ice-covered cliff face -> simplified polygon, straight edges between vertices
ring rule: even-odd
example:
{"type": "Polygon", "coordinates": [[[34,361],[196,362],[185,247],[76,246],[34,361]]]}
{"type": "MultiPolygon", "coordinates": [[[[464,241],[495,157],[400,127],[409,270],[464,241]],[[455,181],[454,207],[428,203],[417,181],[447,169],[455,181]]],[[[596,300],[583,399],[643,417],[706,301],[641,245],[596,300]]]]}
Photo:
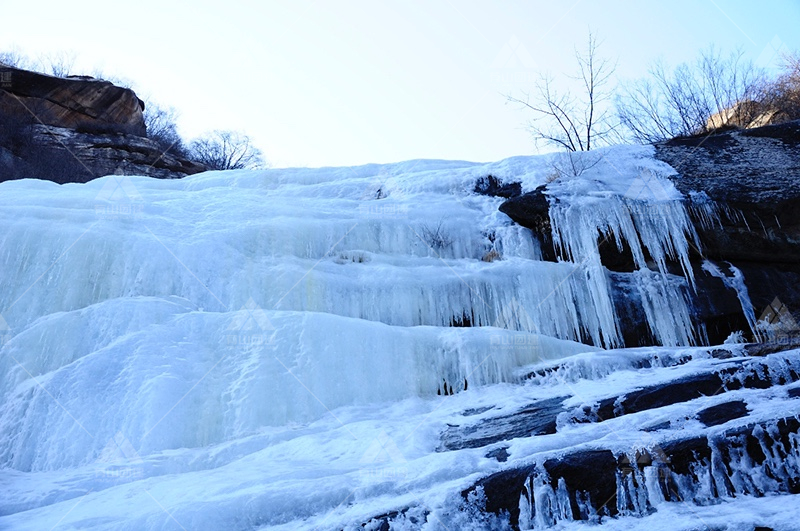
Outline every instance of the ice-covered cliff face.
{"type": "Polygon", "coordinates": [[[546,180],[559,158],[517,158],[490,165],[427,161],[353,168],[210,173],[177,182],[113,175],[84,185],[57,186],[43,181],[4,183],[0,219],[1,313],[6,324],[2,359],[3,429],[19,435],[0,440],[1,462],[26,471],[77,465],[94,459],[108,439],[121,429],[143,451],[217,443],[267,426],[314,419],[334,407],[422,396],[510,380],[516,367],[585,349],[555,340],[589,340],[599,346],[619,346],[620,340],[604,267],[600,264],[596,240],[606,235],[631,246],[640,268],[639,284],[650,327],[664,344],[689,344],[695,339],[686,307],[688,280],[667,274],[664,263],[667,254],[685,265],[691,233],[679,195],[663,177],[671,168],[651,159],[648,148],[614,149],[582,175],[552,183],[554,235],[564,251],[561,263],[540,261],[536,240],[497,211],[498,200],[472,193],[476,179],[490,173],[534,188],[546,180]],[[110,411],[102,419],[78,422],[69,413],[89,409],[98,402],[110,411]],[[59,391],[62,407],[53,407],[50,387],[59,391]],[[648,270],[644,252],[656,261],[655,271],[648,270]]]}
{"type": "MultiPolygon", "coordinates": [[[[535,239],[497,210],[500,199],[474,194],[475,180],[490,174],[532,190],[547,181],[559,159],[523,157],[490,164],[422,160],[383,166],[206,173],[176,182],[114,175],[81,185],[57,186],[49,182],[19,181],[0,184],[0,321],[3,346],[0,358],[0,467],[11,474],[15,495],[1,510],[6,514],[70,499],[142,477],[97,477],[96,468],[110,454],[149,464],[136,472],[147,477],[216,467],[290,438],[293,427],[330,416],[328,429],[358,432],[357,425],[333,428],[342,415],[353,421],[355,406],[376,417],[384,404],[409,404],[424,426],[426,404],[440,396],[520,380],[520,367],[595,349],[578,340],[604,347],[622,346],[606,273],[599,260],[597,240],[605,237],[630,247],[636,261],[639,296],[653,335],[665,345],[688,345],[703,337],[693,329],[688,309],[692,283],[687,250],[695,238],[678,193],[664,177],[673,170],[652,158],[649,147],[609,149],[581,175],[550,183],[552,232],[562,254],[559,262],[543,262],[535,239]],[[78,487],[50,486],[68,469],[78,487]],[[684,265],[684,276],[667,273],[667,260],[684,265]]],[[[269,450],[269,461],[303,453],[302,445],[269,450]]],[[[122,528],[123,517],[109,516],[109,527],[122,528]]],[[[384,480],[372,478],[375,493],[380,494],[384,480]]]]}

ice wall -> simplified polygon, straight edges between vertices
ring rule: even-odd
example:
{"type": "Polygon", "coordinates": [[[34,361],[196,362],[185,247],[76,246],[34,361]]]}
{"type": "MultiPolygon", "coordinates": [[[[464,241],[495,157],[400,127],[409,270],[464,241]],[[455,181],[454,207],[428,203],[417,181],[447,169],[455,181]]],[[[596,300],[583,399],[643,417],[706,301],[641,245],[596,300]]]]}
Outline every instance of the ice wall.
{"type": "Polygon", "coordinates": [[[585,351],[587,346],[547,337],[491,328],[451,329],[428,327],[398,327],[322,313],[248,310],[226,313],[192,311],[184,302],[150,298],[119,298],[78,310],[48,316],[7,342],[0,360],[3,406],[0,419],[0,463],[21,470],[50,470],[91,463],[115,435],[121,431],[141,455],[169,448],[201,447],[253,434],[263,427],[310,421],[344,405],[363,405],[436,394],[445,380],[456,391],[462,391],[466,380],[473,387],[504,381],[517,381],[516,367],[585,351]],[[523,346],[514,346],[519,337],[526,339],[523,346]]]}
{"type": "Polygon", "coordinates": [[[620,345],[616,318],[597,250],[598,233],[630,244],[640,269],[640,291],[650,327],[663,344],[688,344],[693,340],[685,299],[687,280],[664,271],[667,259],[685,263],[691,236],[678,198],[626,199],[619,187],[634,185],[643,168],[653,171],[662,187],[665,169],[653,161],[647,147],[610,150],[586,174],[552,184],[554,235],[565,258],[559,263],[543,262],[535,239],[497,210],[501,199],[473,194],[474,182],[487,174],[521,182],[528,191],[545,182],[553,157],[522,157],[485,165],[461,162],[417,161],[381,166],[206,173],[175,181],[113,175],[87,183],[59,186],[49,182],[17,181],[0,184],[0,289],[2,434],[0,464],[24,470],[46,470],[94,460],[108,440],[121,430],[139,452],[199,446],[244,436],[263,427],[315,419],[338,407],[436,395],[445,384],[452,389],[515,380],[518,367],[591,349],[568,340],[611,346],[620,345]]]}

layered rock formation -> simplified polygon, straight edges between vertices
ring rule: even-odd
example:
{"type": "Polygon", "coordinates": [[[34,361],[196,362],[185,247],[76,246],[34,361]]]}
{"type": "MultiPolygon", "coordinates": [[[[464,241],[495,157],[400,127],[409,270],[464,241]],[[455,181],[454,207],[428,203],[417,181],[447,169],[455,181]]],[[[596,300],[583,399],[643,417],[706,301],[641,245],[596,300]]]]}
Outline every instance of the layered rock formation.
{"type": "Polygon", "coordinates": [[[0,65],[0,181],[19,178],[38,178],[61,182],[84,182],[100,176],[116,173],[143,175],[161,178],[177,178],[206,170],[204,166],[169,153],[155,141],[147,138],[143,114],[144,104],[131,89],[116,86],[110,82],[83,76],[61,78],[0,65]]]}
{"type": "MultiPolygon", "coordinates": [[[[544,366],[525,377],[531,401],[464,411],[441,434],[440,453],[471,447],[496,463],[499,470],[481,478],[462,491],[463,503],[459,510],[477,522],[493,522],[479,529],[561,529],[569,522],[604,524],[623,517],[642,519],[637,527],[633,522],[615,528],[644,528],[675,510],[670,506],[689,505],[691,518],[674,522],[674,529],[696,529],[698,518],[706,529],[724,529],[725,506],[740,501],[753,504],[795,504],[800,491],[800,386],[800,344],[787,344],[788,351],[754,345],[707,349],[614,351],[589,354],[544,366]],[[624,374],[636,374],[635,378],[619,379],[624,374]],[[558,396],[543,399],[550,391],[558,396]]],[[[743,529],[789,529],[775,525],[776,518],[768,510],[736,513],[743,529]]],[[[373,518],[364,527],[381,530],[407,521],[414,507],[373,518]]]]}
{"type": "Polygon", "coordinates": [[[37,123],[84,131],[125,133],[141,136],[146,134],[143,114],[144,104],[132,90],[116,86],[110,82],[86,77],[62,78],[10,67],[1,67],[3,83],[0,87],[0,110],[5,116],[16,116],[22,119],[33,117],[37,123]]]}
{"type": "Polygon", "coordinates": [[[164,151],[155,141],[141,136],[122,134],[95,134],[76,131],[68,128],[38,125],[34,127],[34,138],[42,145],[61,153],[62,157],[73,157],[80,166],[77,170],[89,180],[95,177],[111,174],[144,175],[159,178],[174,178],[206,171],[204,166],[164,151]]]}

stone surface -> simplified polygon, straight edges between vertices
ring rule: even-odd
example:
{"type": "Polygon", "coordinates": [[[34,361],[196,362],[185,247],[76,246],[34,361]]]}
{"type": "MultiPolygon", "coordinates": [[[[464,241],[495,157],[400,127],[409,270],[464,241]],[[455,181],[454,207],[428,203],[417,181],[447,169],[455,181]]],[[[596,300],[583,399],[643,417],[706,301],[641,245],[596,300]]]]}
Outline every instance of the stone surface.
{"type": "Polygon", "coordinates": [[[722,424],[734,419],[746,416],[748,411],[744,401],[737,400],[710,407],[702,410],[697,413],[697,419],[707,426],[714,426],[722,424]]]}
{"type": "Polygon", "coordinates": [[[84,76],[56,77],[8,67],[1,67],[0,88],[0,181],[23,178],[45,179],[60,183],[89,181],[94,178],[115,173],[167,178],[177,178],[207,170],[203,165],[169,154],[153,140],[147,138],[143,114],[144,105],[132,90],[84,76]]]}
{"type": "MultiPolygon", "coordinates": [[[[719,344],[735,331],[749,332],[750,328],[735,291],[700,268],[703,260],[710,259],[723,269],[730,263],[742,272],[757,319],[761,317],[777,297],[786,307],[796,323],[800,323],[800,121],[744,130],[731,130],[708,136],[676,139],[656,144],[656,156],[676,169],[678,174],[670,179],[686,198],[702,248],[692,251],[693,269],[698,288],[693,296],[692,318],[697,327],[705,330],[708,344],[719,344]],[[703,215],[711,204],[721,222],[709,224],[703,215]]],[[[653,338],[645,322],[643,310],[635,301],[633,284],[624,274],[635,270],[630,250],[625,247],[620,251],[612,242],[600,242],[601,263],[610,271],[610,284],[625,346],[653,345],[653,338]]],[[[476,182],[475,192],[508,198],[498,208],[520,225],[530,229],[541,245],[544,260],[556,261],[556,253],[553,247],[546,185],[525,194],[519,193],[514,183],[501,185],[492,175],[476,182]]],[[[795,332],[800,336],[800,325],[795,332]]]]}
{"type": "Polygon", "coordinates": [[[567,396],[562,396],[536,402],[512,415],[507,415],[491,417],[484,417],[473,423],[448,427],[442,435],[440,451],[455,450],[465,448],[477,448],[518,437],[548,434],[556,432],[556,418],[563,410],[562,403],[567,396]]]}
{"type": "Polygon", "coordinates": [[[162,148],[154,141],[143,137],[121,133],[111,134],[97,134],[83,133],[64,128],[38,126],[34,129],[36,137],[41,144],[68,155],[80,162],[84,182],[100,176],[115,174],[143,175],[160,178],[173,178],[205,171],[205,167],[197,163],[176,157],[170,154],[164,154],[162,148]]]}
{"type": "Polygon", "coordinates": [[[62,78],[10,67],[1,67],[0,71],[3,75],[4,82],[0,88],[0,111],[4,114],[15,114],[23,116],[35,115],[37,122],[58,127],[97,132],[121,132],[142,136],[146,135],[143,116],[144,104],[132,90],[116,86],[108,81],[82,78],[62,78]]]}
{"type": "Polygon", "coordinates": [[[500,205],[499,210],[507,215],[516,223],[531,230],[532,234],[539,240],[543,259],[549,261],[556,261],[556,253],[553,245],[549,212],[549,203],[547,197],[544,193],[546,186],[540,186],[534,191],[510,197],[500,205]]]}
{"type": "Polygon", "coordinates": [[[678,175],[672,178],[674,185],[687,197],[694,192],[703,192],[722,207],[722,226],[706,228],[698,225],[705,256],[719,260],[792,264],[800,264],[800,150],[800,120],[783,124],[742,131],[731,131],[711,136],[667,141],[656,145],[656,157],[666,162],[678,171],[678,175]]]}

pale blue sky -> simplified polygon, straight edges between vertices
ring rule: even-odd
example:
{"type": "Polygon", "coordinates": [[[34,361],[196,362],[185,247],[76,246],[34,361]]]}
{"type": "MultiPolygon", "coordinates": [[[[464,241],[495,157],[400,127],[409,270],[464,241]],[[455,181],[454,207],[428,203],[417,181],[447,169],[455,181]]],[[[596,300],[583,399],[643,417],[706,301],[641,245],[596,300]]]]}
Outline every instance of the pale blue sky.
{"type": "Polygon", "coordinates": [[[348,165],[429,158],[487,161],[536,152],[530,137],[523,127],[528,116],[515,105],[507,104],[503,94],[522,95],[539,73],[572,70],[574,47],[584,45],[589,27],[604,41],[600,53],[618,61],[617,77],[624,79],[645,75],[648,64],[660,56],[672,64],[692,59],[711,43],[725,51],[740,46],[751,59],[769,67],[775,45],[800,50],[800,0],[682,0],[665,2],[568,0],[564,2],[427,0],[423,1],[197,1],[190,4],[148,0],[116,4],[106,1],[64,1],[4,2],[0,48],[16,47],[29,55],[65,50],[78,55],[78,70],[90,72],[96,68],[131,80],[140,95],[179,109],[181,131],[189,137],[214,128],[240,129],[250,134],[274,166],[348,165]]]}

